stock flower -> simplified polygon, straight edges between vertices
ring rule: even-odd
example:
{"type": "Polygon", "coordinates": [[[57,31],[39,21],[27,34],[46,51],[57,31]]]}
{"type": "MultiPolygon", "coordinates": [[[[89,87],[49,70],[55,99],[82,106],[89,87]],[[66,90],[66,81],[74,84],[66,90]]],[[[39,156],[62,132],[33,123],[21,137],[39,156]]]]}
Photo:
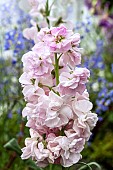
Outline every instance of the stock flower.
{"type": "Polygon", "coordinates": [[[80,50],[77,48],[80,42],[80,35],[78,33],[74,34],[71,30],[67,30],[67,28],[63,25],[59,26],[61,27],[52,27],[51,29],[45,28],[41,29],[41,31],[37,33],[37,34],[35,38],[35,43],[44,42],[45,45],[48,46],[52,54],[53,53],[65,53],[69,51],[70,50],[75,51],[77,56],[77,51],[79,55],[80,55],[78,51],[80,50]]]}
{"type": "Polygon", "coordinates": [[[37,86],[39,85],[34,84],[36,85],[28,85],[23,88],[23,91],[22,91],[26,101],[30,102],[34,102],[34,103],[38,101],[38,97],[45,94],[44,90],[41,88],[37,86]]]}
{"type": "Polygon", "coordinates": [[[63,25],[57,28],[54,28],[54,27],[50,30],[50,34],[52,38],[51,39],[50,45],[48,46],[50,46],[50,50],[53,52],[61,53],[65,53],[67,52],[74,47],[79,45],[80,41],[80,35],[78,34],[72,34],[74,33],[70,30],[67,30],[66,27],[64,27],[63,25]]]}
{"type": "Polygon", "coordinates": [[[86,128],[87,126],[88,125],[90,129],[94,128],[95,124],[96,123],[98,119],[96,114],[91,112],[91,110],[93,106],[91,102],[85,99],[83,99],[77,100],[75,97],[75,99],[72,103],[73,110],[75,114],[76,116],[77,114],[78,120],[79,126],[80,124],[82,128],[86,128]]]}
{"type": "Polygon", "coordinates": [[[90,137],[91,133],[89,125],[87,123],[85,124],[86,123],[82,124],[79,120],[80,119],[75,119],[73,125],[72,130],[74,130],[74,133],[75,131],[77,137],[80,138],[80,137],[85,139],[85,141],[88,141],[90,137]]]}
{"type": "Polygon", "coordinates": [[[42,141],[42,137],[36,132],[32,129],[30,129],[30,134],[31,138],[26,138],[25,142],[26,148],[25,146],[22,150],[23,154],[21,155],[22,159],[27,159],[32,156],[32,146],[35,145],[36,145],[36,141],[39,142],[37,141],[42,141]]]}
{"type": "Polygon", "coordinates": [[[67,94],[70,95],[75,96],[77,92],[81,94],[83,93],[86,87],[85,86],[86,81],[87,83],[87,79],[90,75],[89,70],[88,70],[85,68],[78,68],[76,67],[74,71],[71,73],[64,72],[62,73],[61,74],[59,78],[60,82],[58,87],[59,89],[60,94],[63,95],[67,94]]]}
{"type": "Polygon", "coordinates": [[[84,99],[80,100],[76,100],[76,97],[72,104],[73,105],[73,109],[75,113],[76,113],[78,117],[82,117],[85,113],[87,114],[92,108],[93,105],[92,104],[90,101],[84,99]]]}
{"type": "Polygon", "coordinates": [[[59,127],[60,128],[65,125],[69,122],[69,120],[73,118],[73,113],[71,107],[66,103],[65,102],[64,98],[62,98],[53,92],[51,91],[49,94],[49,96],[43,95],[40,96],[38,100],[38,104],[34,105],[34,106],[29,104],[23,111],[23,115],[27,115],[35,119],[36,121],[36,125],[40,125],[44,126],[45,125],[50,128],[55,128],[59,127]],[[34,107],[34,109],[32,108],[32,112],[31,109],[29,107],[30,106],[34,107]],[[28,111],[30,111],[30,115],[29,113],[28,111]],[[26,112],[28,113],[25,113],[26,112]]]}
{"type": "Polygon", "coordinates": [[[67,104],[65,104],[65,100],[63,100],[64,98],[63,99],[59,96],[51,91],[49,94],[49,105],[46,112],[46,118],[45,122],[46,126],[50,127],[51,128],[57,127],[61,127],[65,125],[70,121],[68,120],[73,118],[73,114],[71,109],[69,105],[67,104]]]}
{"type": "Polygon", "coordinates": [[[60,160],[61,165],[65,166],[63,167],[68,167],[78,162],[81,157],[80,151],[83,150],[84,141],[83,141],[81,137],[81,139],[77,139],[71,140],[65,136],[61,136],[57,137],[48,142],[47,148],[48,146],[48,148],[53,154],[56,159],[60,157],[61,157],[60,160]]]}
{"type": "Polygon", "coordinates": [[[37,132],[32,129],[30,129],[30,132],[31,138],[26,138],[25,143],[26,146],[22,149],[23,154],[21,156],[22,159],[27,159],[31,157],[35,160],[36,160],[37,165],[38,164],[41,164],[41,167],[44,167],[48,165],[48,161],[50,163],[54,163],[54,160],[52,154],[49,150],[44,148],[43,140],[42,136],[37,133],[37,132]]]}
{"type": "Polygon", "coordinates": [[[25,72],[20,76],[19,81],[22,85],[31,85],[32,83],[31,79],[33,78],[30,76],[25,72]]]}
{"type": "Polygon", "coordinates": [[[32,51],[29,52],[23,55],[22,60],[24,68],[24,71],[28,73],[31,77],[32,75],[32,78],[37,78],[41,76],[49,75],[53,68],[51,59],[49,58],[43,58],[43,56],[37,55],[38,54],[32,51]]]}
{"type": "MultiPolygon", "coordinates": [[[[86,89],[85,83],[86,84],[90,75],[89,70],[85,68],[75,67],[81,63],[81,56],[79,47],[80,39],[80,35],[77,33],[75,34],[62,25],[59,27],[43,28],[34,36],[34,40],[35,44],[31,51],[23,55],[22,59],[24,72],[21,76],[19,80],[23,87],[23,92],[25,100],[28,102],[22,112],[23,117],[27,117],[27,122],[26,126],[30,128],[33,134],[31,132],[31,138],[27,138],[25,141],[25,146],[22,150],[22,159],[26,159],[30,157],[35,161],[38,166],[42,167],[46,167],[49,163],[56,164],[60,164],[65,167],[69,167],[78,162],[82,157],[80,153],[83,150],[85,142],[88,140],[91,134],[91,131],[96,124],[97,120],[96,114],[91,112],[92,104],[89,100],[89,95],[86,89]]],[[[35,1],[31,1],[34,5],[36,7],[35,1]]],[[[32,36],[27,33],[28,38],[32,36]]]]}
{"type": "Polygon", "coordinates": [[[68,52],[64,53],[62,57],[63,61],[63,63],[67,64],[68,62],[69,66],[74,67],[77,65],[81,64],[81,55],[77,47],[76,51],[74,50],[69,50],[68,52]]]}

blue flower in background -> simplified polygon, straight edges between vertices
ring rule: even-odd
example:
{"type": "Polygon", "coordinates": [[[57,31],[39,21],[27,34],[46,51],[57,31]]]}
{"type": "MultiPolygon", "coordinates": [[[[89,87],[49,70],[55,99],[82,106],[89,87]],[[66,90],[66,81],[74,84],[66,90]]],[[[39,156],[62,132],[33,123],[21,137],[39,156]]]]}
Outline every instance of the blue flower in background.
{"type": "Polygon", "coordinates": [[[93,73],[93,69],[104,70],[105,66],[105,63],[104,65],[102,54],[103,56],[103,41],[102,40],[98,40],[96,45],[96,49],[94,53],[89,57],[85,56],[84,59],[84,64],[83,65],[91,70],[92,75],[93,73]]]}
{"type": "MultiPolygon", "coordinates": [[[[22,36],[23,29],[31,26],[30,20],[31,20],[30,16],[20,9],[17,2],[18,1],[12,0],[13,1],[7,0],[1,4],[0,17],[0,29],[1,33],[0,42],[1,48],[0,46],[1,51],[0,56],[0,92],[1,90],[0,99],[0,107],[2,108],[2,112],[5,113],[7,118],[12,119],[13,117],[14,112],[23,105],[23,102],[18,103],[20,99],[22,94],[21,93],[20,85],[18,81],[19,78],[22,70],[22,64],[21,59],[23,54],[30,50],[33,47],[34,43],[33,41],[29,41],[22,36]],[[7,107],[7,112],[6,110],[7,107]]],[[[16,118],[20,120],[20,116],[16,116],[18,117],[16,118]]],[[[17,121],[20,122],[22,121],[17,121]]]]}
{"type": "Polygon", "coordinates": [[[111,71],[113,74],[113,64],[111,64],[111,71]]]}

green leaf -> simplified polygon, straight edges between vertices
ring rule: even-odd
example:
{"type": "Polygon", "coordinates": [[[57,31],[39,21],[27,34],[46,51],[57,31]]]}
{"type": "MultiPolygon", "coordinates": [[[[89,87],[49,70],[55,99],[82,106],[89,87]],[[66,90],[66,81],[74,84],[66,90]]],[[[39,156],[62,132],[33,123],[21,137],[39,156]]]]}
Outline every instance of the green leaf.
{"type": "Polygon", "coordinates": [[[83,162],[78,163],[81,164],[82,164],[84,165],[77,170],[82,170],[88,168],[90,170],[92,170],[92,168],[87,164],[83,162]]]}
{"type": "Polygon", "coordinates": [[[82,170],[88,168],[90,169],[88,170],[92,170],[91,166],[94,165],[100,170],[101,170],[101,168],[99,164],[95,162],[92,162],[87,164],[83,162],[78,163],[80,164],[84,164],[85,165],[80,168],[77,170],[82,170]]]}
{"type": "Polygon", "coordinates": [[[57,21],[56,21],[54,25],[55,27],[59,26],[59,24],[63,23],[67,23],[63,21],[62,17],[59,17],[57,21]]]}
{"type": "Polygon", "coordinates": [[[45,12],[46,16],[46,20],[48,24],[48,27],[50,27],[50,23],[48,18],[47,18],[50,14],[49,4],[49,0],[46,1],[45,12]]]}
{"type": "Polygon", "coordinates": [[[6,148],[6,149],[14,151],[20,156],[22,153],[20,146],[18,144],[17,140],[14,138],[12,139],[3,146],[6,148]]]}
{"type": "Polygon", "coordinates": [[[46,170],[62,170],[62,166],[60,165],[52,164],[48,164],[50,165],[43,169],[46,170]]]}
{"type": "Polygon", "coordinates": [[[101,170],[101,168],[99,164],[95,162],[92,162],[88,164],[88,165],[92,166],[90,165],[94,165],[100,170],[101,170]]]}
{"type": "Polygon", "coordinates": [[[46,3],[45,9],[46,15],[47,16],[51,15],[50,14],[49,5],[49,0],[47,0],[46,3]]]}
{"type": "Polygon", "coordinates": [[[27,166],[35,170],[42,170],[42,168],[39,168],[35,163],[35,162],[30,159],[24,161],[27,166]]]}

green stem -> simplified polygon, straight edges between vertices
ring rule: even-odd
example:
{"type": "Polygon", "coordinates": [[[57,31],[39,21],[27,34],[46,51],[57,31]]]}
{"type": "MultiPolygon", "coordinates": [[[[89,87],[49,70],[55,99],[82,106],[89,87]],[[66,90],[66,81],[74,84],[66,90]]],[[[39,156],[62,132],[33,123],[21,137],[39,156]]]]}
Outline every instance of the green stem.
{"type": "Polygon", "coordinates": [[[55,73],[56,81],[56,85],[60,84],[59,83],[59,59],[57,57],[57,53],[55,53],[55,73]]]}
{"type": "Polygon", "coordinates": [[[62,166],[62,170],[66,170],[68,168],[66,168],[62,166]]]}
{"type": "Polygon", "coordinates": [[[50,164],[49,166],[49,170],[52,170],[53,164],[50,164]]]}

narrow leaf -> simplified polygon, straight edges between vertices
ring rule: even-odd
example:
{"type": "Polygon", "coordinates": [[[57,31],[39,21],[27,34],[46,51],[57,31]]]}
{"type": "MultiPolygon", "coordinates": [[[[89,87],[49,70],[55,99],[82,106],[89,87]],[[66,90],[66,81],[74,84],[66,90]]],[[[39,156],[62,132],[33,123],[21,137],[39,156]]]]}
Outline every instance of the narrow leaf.
{"type": "Polygon", "coordinates": [[[30,159],[24,161],[27,166],[35,170],[42,170],[42,169],[38,167],[35,163],[35,162],[30,159]]]}
{"type": "Polygon", "coordinates": [[[12,139],[4,145],[5,148],[9,150],[15,151],[18,155],[21,155],[22,153],[20,146],[18,144],[17,140],[14,138],[12,139]]]}

